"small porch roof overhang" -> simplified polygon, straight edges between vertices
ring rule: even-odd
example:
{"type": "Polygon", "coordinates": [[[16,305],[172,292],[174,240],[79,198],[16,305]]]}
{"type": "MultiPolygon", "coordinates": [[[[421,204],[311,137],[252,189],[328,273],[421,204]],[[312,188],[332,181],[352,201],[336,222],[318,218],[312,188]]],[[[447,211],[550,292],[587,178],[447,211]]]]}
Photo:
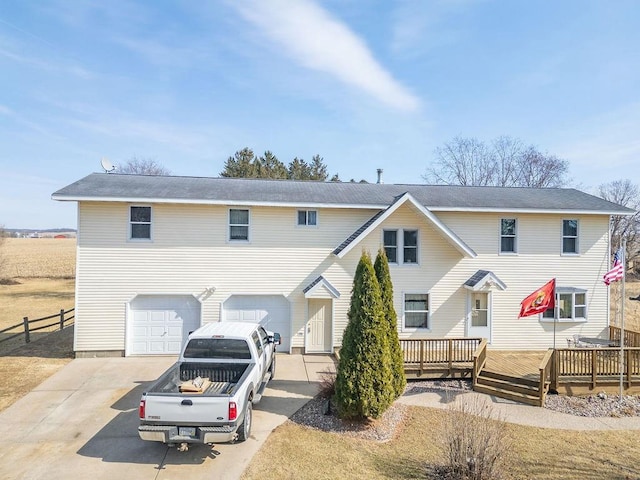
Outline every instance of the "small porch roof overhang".
{"type": "Polygon", "coordinates": [[[302,290],[306,298],[340,298],[340,292],[327,280],[321,275],[312,282],[302,290]],[[324,291],[325,295],[321,295],[324,291]]]}
{"type": "Polygon", "coordinates": [[[504,290],[507,288],[506,284],[499,279],[493,272],[486,270],[478,270],[464,283],[464,287],[472,291],[478,291],[485,290],[489,288],[497,288],[500,290],[504,290]]]}

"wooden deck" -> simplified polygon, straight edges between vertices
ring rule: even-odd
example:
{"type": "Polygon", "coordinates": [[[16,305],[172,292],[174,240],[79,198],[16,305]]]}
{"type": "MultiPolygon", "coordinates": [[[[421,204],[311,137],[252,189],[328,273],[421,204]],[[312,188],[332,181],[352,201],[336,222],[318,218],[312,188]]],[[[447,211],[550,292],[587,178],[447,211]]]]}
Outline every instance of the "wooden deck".
{"type": "Polygon", "coordinates": [[[536,381],[539,379],[539,366],[544,357],[547,352],[546,350],[538,351],[512,351],[494,350],[488,349],[487,354],[487,361],[483,370],[536,381]]]}

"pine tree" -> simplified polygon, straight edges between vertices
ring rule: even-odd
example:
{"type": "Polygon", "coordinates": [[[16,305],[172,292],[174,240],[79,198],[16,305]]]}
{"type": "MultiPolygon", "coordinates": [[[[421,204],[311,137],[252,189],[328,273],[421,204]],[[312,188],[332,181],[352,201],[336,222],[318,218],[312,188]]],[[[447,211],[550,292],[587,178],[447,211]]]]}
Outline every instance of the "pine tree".
{"type": "Polygon", "coordinates": [[[375,273],[381,289],[382,304],[386,320],[387,334],[389,343],[391,360],[391,368],[393,376],[393,382],[395,394],[395,398],[399,398],[404,392],[406,385],[406,379],[404,371],[404,366],[403,353],[400,345],[397,327],[397,315],[394,307],[393,296],[393,285],[391,279],[386,253],[384,249],[379,249],[374,265],[375,273]]]}
{"type": "Polygon", "coordinates": [[[395,396],[385,315],[382,305],[381,293],[369,253],[363,252],[355,273],[350,308],[348,313],[349,321],[344,333],[338,366],[335,387],[335,399],[339,415],[343,418],[378,418],[392,405],[395,396]]]}

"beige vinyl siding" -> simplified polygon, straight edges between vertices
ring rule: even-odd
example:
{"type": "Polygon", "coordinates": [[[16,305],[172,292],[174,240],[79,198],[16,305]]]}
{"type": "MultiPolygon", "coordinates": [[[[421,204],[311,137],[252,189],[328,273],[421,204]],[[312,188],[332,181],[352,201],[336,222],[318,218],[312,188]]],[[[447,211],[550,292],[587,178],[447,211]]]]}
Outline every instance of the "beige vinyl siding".
{"type": "Polygon", "coordinates": [[[467,290],[463,283],[479,269],[490,270],[508,286],[505,291],[493,290],[493,348],[539,349],[552,347],[553,324],[541,323],[537,316],[518,319],[520,301],[555,275],[558,285],[587,289],[588,323],[557,324],[557,346],[567,345],[565,338],[577,333],[594,336],[603,332],[607,325],[608,296],[601,279],[608,266],[607,243],[608,220],[607,216],[579,215],[580,255],[561,256],[562,220],[572,216],[556,215],[438,212],[437,217],[478,254],[475,259],[464,257],[424,217],[407,204],[402,206],[340,260],[331,251],[372,216],[376,211],[351,209],[318,209],[318,226],[308,227],[297,226],[297,208],[250,207],[250,242],[228,242],[228,210],[239,206],[152,204],[152,241],[129,241],[129,203],[80,202],[76,309],[76,351],[125,350],[126,306],[137,294],[192,295],[201,302],[202,322],[219,321],[223,302],[232,295],[283,295],[290,303],[292,330],[292,347],[304,347],[304,330],[308,314],[303,289],[321,274],[342,294],[334,303],[333,345],[339,348],[346,325],[354,272],[363,249],[370,252],[373,260],[382,243],[382,229],[417,229],[419,233],[419,265],[390,265],[394,289],[394,301],[399,320],[400,337],[463,337],[466,333],[467,290]],[[431,331],[402,331],[403,293],[430,293],[431,331]],[[499,255],[500,218],[518,218],[518,255],[499,255]],[[206,292],[206,287],[215,287],[213,294],[206,292]]]}
{"type": "MultiPolygon", "coordinates": [[[[78,272],[76,350],[125,350],[126,304],[138,294],[190,294],[202,303],[202,322],[219,321],[222,303],[232,294],[269,294],[284,295],[291,305],[293,331],[292,346],[304,346],[304,328],[307,312],[303,289],[334,263],[332,250],[375,213],[367,210],[357,211],[343,209],[319,210],[319,227],[305,228],[297,226],[297,208],[250,207],[250,242],[228,242],[228,207],[189,205],[152,205],[152,241],[128,241],[128,226],[129,205],[97,202],[80,202],[79,209],[78,272]],[[205,288],[214,286],[214,294],[207,294],[205,288]]],[[[327,278],[342,293],[342,299],[350,297],[351,281],[327,278]]],[[[345,273],[338,267],[337,274],[347,278],[345,273]]]]}

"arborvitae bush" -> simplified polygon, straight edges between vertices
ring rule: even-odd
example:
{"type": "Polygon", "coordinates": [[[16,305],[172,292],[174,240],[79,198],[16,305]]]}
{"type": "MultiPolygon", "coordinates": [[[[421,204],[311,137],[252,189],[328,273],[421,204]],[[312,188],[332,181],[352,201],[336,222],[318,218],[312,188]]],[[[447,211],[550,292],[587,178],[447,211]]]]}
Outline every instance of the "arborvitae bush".
{"type": "Polygon", "coordinates": [[[340,418],[379,418],[391,405],[395,397],[386,322],[381,297],[381,292],[369,254],[364,251],[355,272],[350,308],[348,314],[349,322],[344,332],[337,372],[334,399],[340,418]]]}
{"type": "Polygon", "coordinates": [[[406,385],[406,379],[404,371],[404,366],[403,353],[400,345],[397,327],[397,315],[394,307],[393,296],[393,287],[390,274],[387,257],[384,249],[380,249],[377,254],[374,266],[375,273],[380,286],[381,292],[383,310],[385,315],[388,339],[390,350],[391,366],[395,396],[395,398],[399,398],[404,392],[406,385]]]}

